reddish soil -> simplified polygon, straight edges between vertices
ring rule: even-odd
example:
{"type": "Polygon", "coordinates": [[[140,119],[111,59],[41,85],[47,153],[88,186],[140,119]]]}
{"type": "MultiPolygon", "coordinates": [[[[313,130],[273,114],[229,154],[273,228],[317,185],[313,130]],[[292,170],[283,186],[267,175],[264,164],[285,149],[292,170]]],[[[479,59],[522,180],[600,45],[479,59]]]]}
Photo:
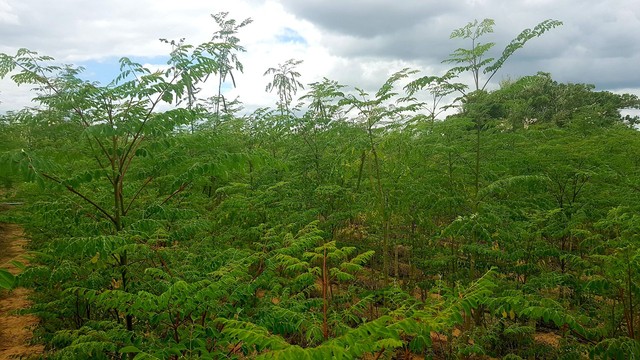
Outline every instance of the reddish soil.
{"type": "MultiPolygon", "coordinates": [[[[37,325],[39,319],[32,315],[18,315],[19,310],[28,308],[31,304],[28,299],[30,291],[23,288],[18,288],[11,291],[0,290],[0,360],[11,359],[24,359],[36,356],[43,353],[43,347],[39,345],[31,345],[32,334],[31,329],[37,325]]],[[[0,267],[4,268],[15,274],[20,270],[11,264],[11,260],[18,260],[26,264],[27,260],[23,258],[27,241],[24,237],[22,229],[18,225],[0,223],[0,267]]]]}

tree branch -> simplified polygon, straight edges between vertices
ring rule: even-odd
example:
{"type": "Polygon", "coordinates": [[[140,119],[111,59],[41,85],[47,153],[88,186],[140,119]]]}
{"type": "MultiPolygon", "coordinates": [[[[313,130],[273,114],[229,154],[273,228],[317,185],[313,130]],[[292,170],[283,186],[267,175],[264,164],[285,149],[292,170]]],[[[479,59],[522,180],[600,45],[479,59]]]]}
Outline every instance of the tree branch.
{"type": "Polygon", "coordinates": [[[162,205],[163,205],[176,195],[185,190],[191,183],[191,181],[188,182],[183,184],[176,190],[165,199],[161,204],[162,205]]]}
{"type": "Polygon", "coordinates": [[[144,188],[153,180],[153,177],[149,177],[145,182],[136,192],[125,209],[123,213],[123,215],[126,215],[128,212],[133,203],[139,195],[144,188]]]}
{"type": "Polygon", "coordinates": [[[65,187],[69,191],[75,194],[81,198],[85,201],[93,206],[99,211],[113,223],[116,224],[115,218],[111,215],[99,205],[85,195],[81,193],[75,189],[71,186],[56,178],[46,173],[39,173],[44,177],[52,181],[65,187]]]}

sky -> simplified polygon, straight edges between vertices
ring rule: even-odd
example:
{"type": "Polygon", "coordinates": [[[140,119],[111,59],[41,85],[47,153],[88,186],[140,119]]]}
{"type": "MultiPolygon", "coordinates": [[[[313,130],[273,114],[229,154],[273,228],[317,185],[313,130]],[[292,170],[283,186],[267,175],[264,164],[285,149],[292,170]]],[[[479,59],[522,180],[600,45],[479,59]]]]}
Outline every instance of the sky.
{"type": "MultiPolygon", "coordinates": [[[[247,50],[238,56],[244,67],[244,73],[235,73],[237,87],[225,85],[225,98],[239,97],[248,111],[265,106],[276,106],[277,94],[264,92],[271,78],[263,75],[266,70],[290,59],[304,60],[297,68],[304,84],[320,81],[325,77],[345,85],[375,92],[392,73],[407,67],[419,70],[421,75],[442,75],[450,65],[441,63],[457,48],[470,46],[466,41],[448,38],[452,31],[476,19],[491,18],[495,20],[494,32],[485,36],[483,42],[496,42],[493,54],[497,57],[505,46],[525,28],[531,28],[546,19],[561,20],[564,25],[530,41],[524,48],[515,53],[493,79],[491,86],[496,88],[500,81],[548,71],[556,81],[594,84],[596,89],[640,94],[640,3],[635,0],[283,0],[100,0],[0,0],[0,53],[15,54],[16,49],[25,48],[53,57],[61,63],[85,66],[84,78],[106,84],[117,75],[118,59],[125,56],[151,67],[164,66],[170,47],[158,40],[185,38],[187,43],[198,44],[209,40],[217,27],[210,14],[224,11],[239,22],[249,17],[254,21],[239,32],[240,43],[247,50]]],[[[0,80],[0,113],[25,107],[34,95],[27,86],[16,87],[9,79],[0,80]]],[[[216,94],[216,85],[212,82],[204,84],[201,96],[210,96],[216,94]]]]}

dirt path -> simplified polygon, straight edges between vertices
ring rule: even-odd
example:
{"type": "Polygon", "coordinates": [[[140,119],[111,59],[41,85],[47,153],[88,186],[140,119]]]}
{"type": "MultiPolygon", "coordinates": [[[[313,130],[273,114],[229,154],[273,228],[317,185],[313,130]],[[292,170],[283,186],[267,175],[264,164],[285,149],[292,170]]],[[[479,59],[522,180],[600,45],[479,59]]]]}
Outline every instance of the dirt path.
{"type": "MultiPolygon", "coordinates": [[[[37,324],[38,318],[32,315],[17,315],[15,311],[26,308],[32,304],[28,301],[29,289],[19,288],[9,292],[0,289],[0,360],[11,359],[23,359],[43,352],[43,347],[39,345],[35,346],[29,345],[29,341],[32,337],[31,328],[37,324]]],[[[25,252],[25,248],[27,241],[24,237],[22,229],[17,225],[0,223],[0,266],[15,274],[18,270],[9,262],[14,259],[26,262],[22,257],[25,252]]]]}

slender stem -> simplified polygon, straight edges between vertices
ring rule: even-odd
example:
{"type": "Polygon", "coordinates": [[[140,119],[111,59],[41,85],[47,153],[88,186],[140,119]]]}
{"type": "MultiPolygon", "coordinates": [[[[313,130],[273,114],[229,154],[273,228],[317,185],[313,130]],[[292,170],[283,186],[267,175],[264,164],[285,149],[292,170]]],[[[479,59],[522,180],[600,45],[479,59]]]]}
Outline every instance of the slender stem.
{"type": "Polygon", "coordinates": [[[325,246],[323,252],[323,256],[322,279],[322,285],[323,307],[323,336],[326,341],[329,335],[328,323],[327,316],[328,300],[327,295],[328,297],[327,290],[328,281],[327,266],[327,250],[325,246]]]}
{"type": "Polygon", "coordinates": [[[44,177],[48,179],[65,187],[69,191],[73,193],[81,198],[85,201],[93,206],[104,215],[105,215],[115,226],[116,222],[115,218],[99,205],[85,195],[81,193],[68,184],[65,184],[60,180],[48,174],[44,173],[39,173],[44,177]]]}

